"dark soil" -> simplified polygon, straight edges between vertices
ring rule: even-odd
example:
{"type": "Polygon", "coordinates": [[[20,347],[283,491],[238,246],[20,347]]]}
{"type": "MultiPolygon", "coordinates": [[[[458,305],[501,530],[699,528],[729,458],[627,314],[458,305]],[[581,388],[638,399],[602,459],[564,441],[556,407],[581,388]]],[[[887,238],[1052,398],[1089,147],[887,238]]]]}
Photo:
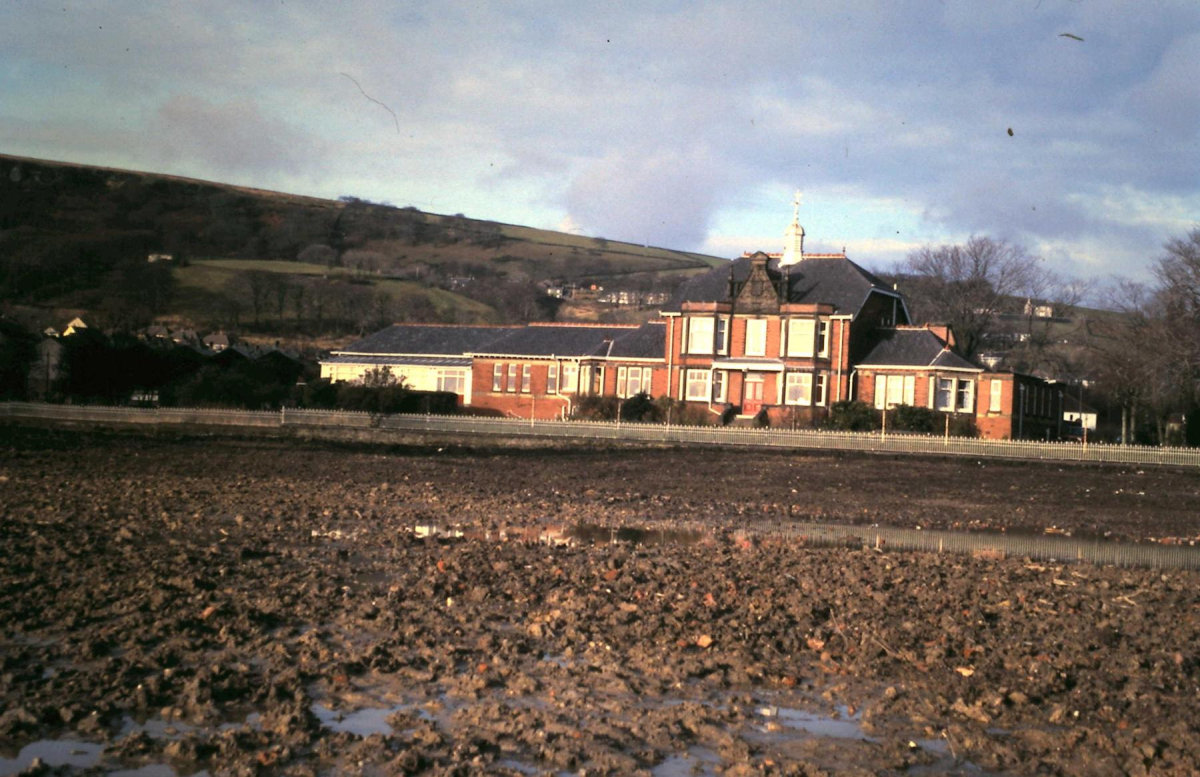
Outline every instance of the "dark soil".
{"type": "Polygon", "coordinates": [[[1058,529],[1136,538],[1197,536],[1200,477],[1184,472],[862,456],[820,456],[742,451],[615,449],[373,449],[255,441],[161,440],[0,428],[0,765],[24,769],[18,750],[44,740],[77,740],[76,766],[35,765],[31,771],[169,766],[175,773],[682,774],[961,773],[1042,774],[1193,774],[1200,770],[1200,574],[1156,571],[734,542],[730,533],[697,543],[562,545],[533,542],[547,525],[676,521],[729,527],[799,518],[952,528],[1058,529]],[[465,533],[421,538],[412,530],[430,524],[465,533]]]}

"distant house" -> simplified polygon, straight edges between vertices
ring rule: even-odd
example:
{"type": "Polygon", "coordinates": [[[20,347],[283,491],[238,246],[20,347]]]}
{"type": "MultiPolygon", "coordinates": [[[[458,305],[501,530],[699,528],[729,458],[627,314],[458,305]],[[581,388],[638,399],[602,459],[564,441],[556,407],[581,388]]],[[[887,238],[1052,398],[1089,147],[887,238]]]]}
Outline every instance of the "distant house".
{"type": "Polygon", "coordinates": [[[203,338],[203,345],[215,353],[219,353],[227,348],[232,344],[229,336],[221,331],[216,333],[211,333],[203,338]]]}
{"type": "Polygon", "coordinates": [[[1083,402],[1078,395],[1073,395],[1068,391],[1064,397],[1063,408],[1063,420],[1072,423],[1079,423],[1083,428],[1092,432],[1096,431],[1098,415],[1096,409],[1083,402]]]}
{"type": "Polygon", "coordinates": [[[1031,299],[1027,298],[1024,305],[1023,311],[1023,315],[1027,317],[1042,318],[1053,318],[1054,312],[1052,306],[1044,303],[1036,302],[1031,299]]]}
{"type": "Polygon", "coordinates": [[[170,262],[174,260],[173,255],[168,253],[152,253],[147,256],[147,263],[170,262]]]}
{"type": "Polygon", "coordinates": [[[70,336],[84,330],[89,328],[87,324],[80,318],[76,317],[67,324],[63,331],[62,336],[70,336]]]}

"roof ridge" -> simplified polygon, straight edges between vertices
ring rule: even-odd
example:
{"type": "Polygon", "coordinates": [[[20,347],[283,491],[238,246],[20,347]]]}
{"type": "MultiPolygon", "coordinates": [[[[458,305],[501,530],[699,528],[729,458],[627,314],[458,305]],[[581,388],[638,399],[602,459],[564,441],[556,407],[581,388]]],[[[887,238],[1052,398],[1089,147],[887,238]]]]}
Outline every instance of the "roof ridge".
{"type": "Polygon", "coordinates": [[[636,329],[640,328],[641,324],[610,324],[586,322],[530,322],[525,326],[532,327],[548,327],[576,328],[613,329],[636,329]]]}

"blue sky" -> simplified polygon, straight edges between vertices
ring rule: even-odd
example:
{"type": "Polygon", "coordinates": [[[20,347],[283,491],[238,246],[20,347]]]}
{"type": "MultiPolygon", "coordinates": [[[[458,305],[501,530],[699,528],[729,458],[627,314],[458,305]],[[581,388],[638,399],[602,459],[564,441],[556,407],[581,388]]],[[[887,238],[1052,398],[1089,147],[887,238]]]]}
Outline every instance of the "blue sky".
{"type": "Polygon", "coordinates": [[[985,234],[1020,242],[1059,272],[1082,278],[1145,277],[1163,242],[1200,224],[1200,3],[1087,0],[836,2],[523,3],[387,2],[14,2],[0,4],[0,152],[162,172],[320,196],[354,195],[395,204],[729,256],[747,249],[780,249],[794,189],[804,191],[802,217],[811,251],[845,249],[867,266],[884,267],[917,246],[985,234]]]}

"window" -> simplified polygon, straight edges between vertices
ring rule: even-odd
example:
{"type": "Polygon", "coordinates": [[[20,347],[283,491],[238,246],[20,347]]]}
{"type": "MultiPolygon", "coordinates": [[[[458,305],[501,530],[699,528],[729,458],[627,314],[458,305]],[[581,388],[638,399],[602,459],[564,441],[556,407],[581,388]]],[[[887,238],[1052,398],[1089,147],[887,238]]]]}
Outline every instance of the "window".
{"type": "Polygon", "coordinates": [[[620,394],[621,386],[621,371],[625,368],[618,368],[618,392],[620,396],[635,396],[640,393],[644,392],[649,393],[651,372],[650,368],[644,368],[632,367],[628,369],[628,379],[625,387],[627,392],[626,394],[620,394]]]}
{"type": "Polygon", "coordinates": [[[788,330],[787,355],[795,357],[813,357],[813,350],[816,322],[808,319],[791,319],[788,323],[788,330]]]}
{"type": "Polygon", "coordinates": [[[875,389],[875,408],[880,409],[889,408],[902,404],[913,405],[915,398],[915,375],[877,375],[875,389]]]}
{"type": "Polygon", "coordinates": [[[504,365],[500,363],[495,363],[493,371],[493,377],[492,392],[501,392],[504,388],[504,365]]]}
{"type": "Polygon", "coordinates": [[[507,391],[514,392],[517,390],[517,383],[518,365],[514,363],[508,365],[507,376],[507,391]]]}
{"type": "Polygon", "coordinates": [[[619,366],[617,372],[617,381],[616,392],[618,397],[624,397],[628,396],[626,392],[627,386],[627,368],[623,366],[619,366]]]}
{"type": "Polygon", "coordinates": [[[745,356],[764,356],[766,351],[766,333],[767,321],[763,319],[748,319],[746,322],[746,335],[745,356]]]}
{"type": "Polygon", "coordinates": [[[715,402],[724,402],[726,398],[726,372],[718,370],[712,373],[712,400],[715,402]]]}
{"type": "Polygon", "coordinates": [[[721,317],[716,320],[716,340],[718,353],[723,354],[728,354],[728,331],[729,319],[721,317]]]}
{"type": "Polygon", "coordinates": [[[546,394],[554,394],[558,392],[558,365],[557,363],[548,365],[547,370],[547,383],[546,394]]]}
{"type": "Polygon", "coordinates": [[[812,373],[789,372],[786,377],[785,390],[785,404],[796,405],[811,405],[813,377],[812,373]]]}
{"type": "Polygon", "coordinates": [[[703,369],[689,369],[686,373],[686,399],[692,401],[706,401],[709,395],[709,379],[710,371],[703,369]]]}
{"type": "Polygon", "coordinates": [[[560,391],[566,393],[575,393],[578,389],[578,375],[579,365],[572,363],[562,365],[562,377],[560,391]]]}
{"type": "Polygon", "coordinates": [[[467,376],[465,370],[453,369],[439,369],[437,372],[437,391],[446,392],[451,392],[457,394],[465,394],[467,376]]]}
{"type": "Polygon", "coordinates": [[[822,406],[826,405],[827,376],[823,373],[815,376],[815,392],[814,405],[822,406]]]}
{"type": "Polygon", "coordinates": [[[1000,412],[1002,399],[1002,381],[998,379],[992,379],[990,383],[990,391],[989,412],[1000,412]]]}
{"type": "Polygon", "coordinates": [[[819,321],[817,324],[817,351],[819,356],[828,356],[829,352],[829,345],[828,341],[829,329],[829,324],[825,321],[819,321]]]}
{"type": "Polygon", "coordinates": [[[688,347],[687,352],[691,354],[713,354],[714,319],[704,317],[693,317],[688,319],[688,347]]]}
{"type": "Polygon", "coordinates": [[[521,390],[524,393],[529,393],[531,390],[531,377],[532,365],[526,364],[522,367],[521,390]]]}
{"type": "Polygon", "coordinates": [[[935,405],[936,409],[944,411],[953,411],[954,380],[950,378],[939,378],[936,379],[936,398],[935,405]]]}
{"type": "Polygon", "coordinates": [[[959,412],[971,412],[973,409],[973,388],[974,384],[972,380],[961,379],[957,381],[957,408],[959,412]]]}

